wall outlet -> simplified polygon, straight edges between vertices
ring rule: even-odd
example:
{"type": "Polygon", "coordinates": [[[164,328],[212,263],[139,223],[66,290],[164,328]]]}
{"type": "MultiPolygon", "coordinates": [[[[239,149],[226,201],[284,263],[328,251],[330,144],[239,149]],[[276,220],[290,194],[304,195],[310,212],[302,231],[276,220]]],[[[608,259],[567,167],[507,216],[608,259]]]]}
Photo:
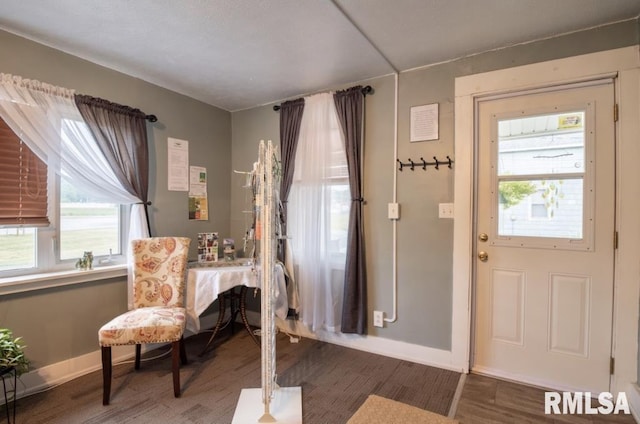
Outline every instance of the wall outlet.
{"type": "Polygon", "coordinates": [[[453,218],[454,216],[454,204],[452,203],[440,203],[439,206],[439,218],[453,218]]]}
{"type": "Polygon", "coordinates": [[[373,314],[373,325],[376,327],[384,327],[384,312],[382,311],[374,311],[373,314]]]}

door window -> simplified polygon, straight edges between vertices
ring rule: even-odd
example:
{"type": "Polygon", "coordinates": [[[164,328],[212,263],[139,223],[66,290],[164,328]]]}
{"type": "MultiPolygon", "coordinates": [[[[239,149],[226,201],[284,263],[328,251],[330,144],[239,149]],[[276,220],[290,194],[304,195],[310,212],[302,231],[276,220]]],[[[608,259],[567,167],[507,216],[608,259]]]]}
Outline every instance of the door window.
{"type": "Polygon", "coordinates": [[[589,168],[589,138],[585,124],[588,108],[588,107],[568,110],[563,112],[525,116],[495,116],[497,133],[493,138],[493,165],[494,173],[493,198],[495,243],[531,247],[565,247],[570,246],[589,249],[585,236],[591,216],[590,188],[587,176],[589,168]]]}

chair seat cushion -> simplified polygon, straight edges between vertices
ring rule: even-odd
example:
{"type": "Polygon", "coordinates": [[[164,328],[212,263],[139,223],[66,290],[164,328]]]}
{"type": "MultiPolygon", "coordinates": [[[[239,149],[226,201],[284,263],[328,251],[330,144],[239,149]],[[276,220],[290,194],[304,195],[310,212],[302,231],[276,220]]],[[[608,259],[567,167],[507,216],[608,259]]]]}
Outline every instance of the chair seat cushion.
{"type": "Polygon", "coordinates": [[[158,343],[179,341],[183,334],[185,327],[185,308],[179,307],[168,307],[156,306],[133,309],[115,318],[100,328],[99,333],[99,344],[102,346],[125,345],[148,343],[158,343]]]}

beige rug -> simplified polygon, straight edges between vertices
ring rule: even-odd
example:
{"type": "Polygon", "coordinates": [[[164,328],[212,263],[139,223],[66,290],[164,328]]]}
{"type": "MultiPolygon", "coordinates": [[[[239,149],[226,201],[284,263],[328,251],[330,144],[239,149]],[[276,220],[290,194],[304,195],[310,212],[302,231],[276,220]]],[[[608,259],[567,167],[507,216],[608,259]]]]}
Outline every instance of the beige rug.
{"type": "Polygon", "coordinates": [[[375,395],[370,395],[367,399],[350,419],[347,424],[446,424],[453,424],[458,422],[444,416],[412,406],[396,401],[388,399],[375,395]]]}

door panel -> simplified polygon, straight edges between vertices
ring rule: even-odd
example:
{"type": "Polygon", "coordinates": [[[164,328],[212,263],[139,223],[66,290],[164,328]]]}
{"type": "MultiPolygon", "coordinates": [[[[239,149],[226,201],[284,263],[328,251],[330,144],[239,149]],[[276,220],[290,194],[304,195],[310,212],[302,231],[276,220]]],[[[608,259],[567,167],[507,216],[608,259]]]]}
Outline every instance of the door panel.
{"type": "Polygon", "coordinates": [[[583,357],[588,357],[590,311],[589,307],[590,301],[589,297],[590,291],[590,278],[583,276],[577,276],[553,274],[550,277],[550,302],[549,351],[577,355],[583,357]]]}
{"type": "Polygon", "coordinates": [[[492,340],[516,344],[522,346],[524,343],[524,272],[519,272],[511,270],[493,269],[493,274],[491,278],[491,303],[490,310],[492,315],[491,320],[491,334],[492,340]]]}
{"type": "Polygon", "coordinates": [[[615,147],[613,113],[613,85],[611,79],[591,85],[484,101],[478,105],[476,219],[475,318],[475,343],[472,370],[558,389],[608,391],[613,299],[614,167],[615,147]]]}

